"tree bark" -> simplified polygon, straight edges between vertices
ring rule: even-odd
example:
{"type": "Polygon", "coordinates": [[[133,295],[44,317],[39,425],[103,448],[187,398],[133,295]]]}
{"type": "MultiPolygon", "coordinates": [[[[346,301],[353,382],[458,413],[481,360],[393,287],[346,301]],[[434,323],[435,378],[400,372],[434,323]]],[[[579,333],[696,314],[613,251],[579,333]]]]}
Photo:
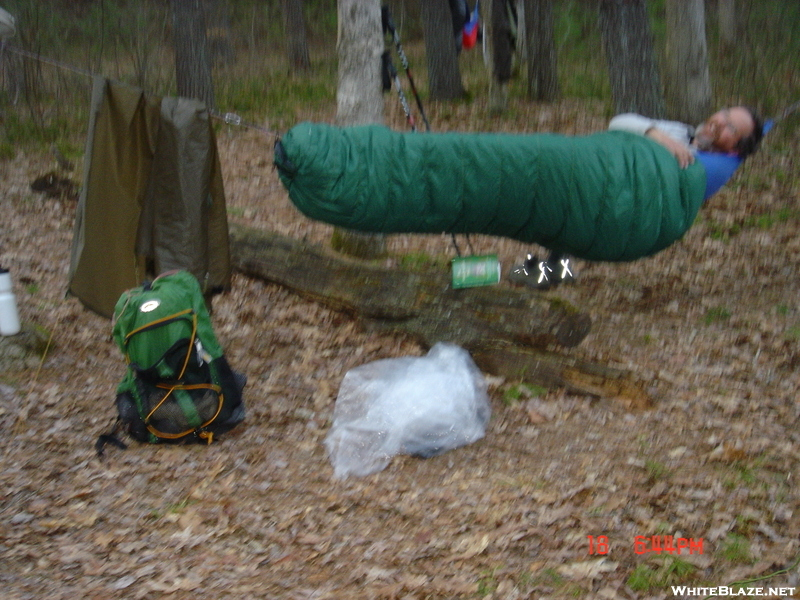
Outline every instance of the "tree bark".
{"type": "MultiPolygon", "coordinates": [[[[338,38],[337,49],[339,58],[337,96],[337,123],[341,126],[349,126],[384,122],[384,103],[382,93],[381,58],[384,47],[382,32],[380,0],[338,0],[338,38]]],[[[349,231],[337,228],[331,241],[333,248],[363,258],[376,258],[386,254],[384,236],[349,231]]]]}
{"type": "Polygon", "coordinates": [[[428,72],[429,92],[431,100],[450,100],[460,98],[465,94],[462,82],[456,48],[453,35],[452,17],[447,0],[420,0],[420,11],[423,28],[428,72]]]}
{"type": "Polygon", "coordinates": [[[380,2],[376,0],[338,0],[338,32],[337,49],[339,62],[338,69],[337,104],[337,123],[342,126],[347,126],[376,123],[380,124],[384,123],[381,72],[381,58],[383,46],[380,2]]]}
{"type": "Polygon", "coordinates": [[[711,106],[711,86],[709,72],[705,25],[704,0],[666,0],[666,55],[667,75],[665,83],[669,118],[691,124],[699,123],[709,115],[711,106]]]}
{"type": "Polygon", "coordinates": [[[492,73],[497,82],[505,85],[511,79],[514,48],[512,30],[507,7],[507,0],[491,0],[491,21],[492,33],[491,37],[492,53],[492,73]]]}
{"type": "Polygon", "coordinates": [[[591,326],[590,318],[564,301],[523,289],[496,286],[453,290],[448,275],[439,271],[404,271],[348,259],[305,242],[273,233],[232,225],[230,230],[233,268],[245,275],[284,286],[303,296],[360,318],[371,330],[406,334],[428,348],[441,340],[456,343],[471,352],[476,362],[485,372],[548,387],[563,387],[573,392],[618,398],[631,407],[643,408],[651,405],[650,397],[628,373],[550,351],[553,346],[574,347],[584,339],[591,326]]]}
{"type": "Polygon", "coordinates": [[[554,38],[554,30],[552,8],[552,0],[525,0],[525,37],[527,41],[528,85],[528,99],[549,102],[556,99],[559,94],[559,89],[557,73],[557,56],[554,38]]]}
{"type": "Polygon", "coordinates": [[[661,88],[645,0],[600,0],[600,25],[605,55],[610,77],[615,109],[617,113],[632,112],[639,113],[652,118],[662,118],[666,116],[665,105],[661,88]]]}
{"type": "Polygon", "coordinates": [[[215,102],[210,56],[207,47],[205,12],[202,0],[171,0],[173,20],[177,91],[180,96],[198,99],[204,102],[207,108],[214,110],[215,102]]]}
{"type": "Polygon", "coordinates": [[[310,67],[310,62],[306,31],[306,26],[303,14],[302,0],[282,0],[282,6],[288,58],[290,67],[293,72],[300,71],[307,71],[310,67]]]}
{"type": "Polygon", "coordinates": [[[530,34],[528,28],[528,20],[526,5],[530,0],[511,0],[514,4],[517,16],[517,21],[515,31],[514,49],[516,54],[517,60],[520,65],[526,62],[528,58],[528,46],[530,39],[530,34]]]}
{"type": "Polygon", "coordinates": [[[739,40],[740,26],[737,14],[735,0],[718,0],[717,12],[718,16],[719,39],[723,48],[728,49],[733,48],[739,40]]]}
{"type": "Polygon", "coordinates": [[[488,65],[490,78],[489,83],[489,96],[488,107],[490,113],[499,114],[506,111],[508,103],[508,82],[511,77],[512,52],[511,43],[511,33],[506,11],[505,0],[485,0],[480,4],[481,20],[483,24],[484,46],[488,53],[484,58],[488,65]]]}

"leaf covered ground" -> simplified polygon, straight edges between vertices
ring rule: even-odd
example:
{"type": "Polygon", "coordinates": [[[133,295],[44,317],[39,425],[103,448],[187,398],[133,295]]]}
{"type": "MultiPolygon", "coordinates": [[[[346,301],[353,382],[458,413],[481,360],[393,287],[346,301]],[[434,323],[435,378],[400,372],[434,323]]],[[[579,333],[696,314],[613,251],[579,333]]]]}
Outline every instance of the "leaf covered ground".
{"type": "MultiPolygon", "coordinates": [[[[8,599],[356,598],[413,600],[455,598],[673,598],[671,585],[714,586],[756,580],[748,586],[800,588],[800,402],[800,132],[791,120],[702,211],[687,237],[659,255],[627,264],[576,263],[578,282],[542,293],[565,298],[593,316],[593,332],[570,354],[629,370],[646,382],[657,403],[651,411],[632,412],[612,398],[583,397],[490,377],[492,416],[484,440],[430,459],[396,457],[385,470],[367,477],[336,480],[323,445],[342,378],[349,369],[376,359],[424,354],[425,350],[410,339],[370,333],[363,323],[267,283],[235,275],[231,292],[214,299],[213,324],[233,366],[247,375],[247,422],[210,447],[131,445],[125,452],[110,447],[102,460],[95,455],[94,442],[116,417],[112,399],[125,365],[110,338],[110,324],[65,295],[76,204],[31,191],[30,182],[53,167],[50,155],[20,152],[2,163],[0,263],[12,271],[21,317],[52,335],[47,355],[39,365],[0,376],[0,586],[8,599]],[[653,538],[693,541],[680,552],[650,552],[653,538]]],[[[325,243],[331,228],[306,220],[290,204],[271,165],[271,139],[258,132],[223,127],[218,135],[231,220],[325,243]]],[[[566,102],[552,106],[519,106],[516,130],[582,133],[604,128],[604,121],[593,108],[566,102]]],[[[391,236],[392,255],[453,256],[447,236],[391,236]]],[[[475,251],[499,253],[504,274],[531,249],[512,241],[475,236],[475,251]]],[[[460,104],[431,110],[435,130],[458,129],[474,106],[460,104]]],[[[485,128],[509,127],[487,120],[485,128]]]]}

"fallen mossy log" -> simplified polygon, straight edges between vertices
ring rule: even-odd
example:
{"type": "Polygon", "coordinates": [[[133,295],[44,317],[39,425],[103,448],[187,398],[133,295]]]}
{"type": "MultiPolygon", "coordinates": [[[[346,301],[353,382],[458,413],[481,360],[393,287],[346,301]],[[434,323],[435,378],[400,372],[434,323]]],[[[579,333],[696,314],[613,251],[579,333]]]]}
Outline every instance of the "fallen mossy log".
{"type": "Polygon", "coordinates": [[[547,349],[554,346],[575,347],[585,338],[591,327],[591,318],[565,301],[527,289],[499,286],[452,289],[448,272],[429,270],[388,268],[379,263],[353,260],[316,245],[272,232],[232,225],[230,231],[233,267],[242,274],[284,286],[303,296],[365,320],[368,327],[382,331],[406,333],[428,348],[440,341],[452,342],[470,351],[479,367],[485,372],[548,387],[563,387],[574,392],[603,396],[620,397],[631,406],[644,407],[650,404],[649,396],[624,372],[578,360],[547,349]]]}

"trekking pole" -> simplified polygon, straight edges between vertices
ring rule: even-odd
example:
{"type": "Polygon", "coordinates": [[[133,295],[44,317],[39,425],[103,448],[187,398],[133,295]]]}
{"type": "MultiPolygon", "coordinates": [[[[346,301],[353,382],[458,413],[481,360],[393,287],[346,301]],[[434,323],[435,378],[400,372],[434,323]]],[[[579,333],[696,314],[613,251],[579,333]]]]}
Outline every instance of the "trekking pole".
{"type": "Polygon", "coordinates": [[[415,98],[419,110],[426,127],[426,131],[430,131],[430,125],[425,113],[420,97],[415,85],[410,69],[408,60],[401,44],[400,39],[390,14],[388,6],[382,6],[383,14],[384,28],[388,30],[392,35],[394,43],[404,69],[409,80],[410,86],[415,98]]]}
{"type": "Polygon", "coordinates": [[[780,117],[781,120],[787,117],[791,114],[799,109],[800,109],[800,101],[799,101],[784,109],[780,117]]]}
{"type": "Polygon", "coordinates": [[[412,131],[416,131],[415,121],[402,88],[398,73],[392,61],[388,51],[385,51],[382,56],[384,64],[384,68],[397,88],[398,96],[412,131]]]}

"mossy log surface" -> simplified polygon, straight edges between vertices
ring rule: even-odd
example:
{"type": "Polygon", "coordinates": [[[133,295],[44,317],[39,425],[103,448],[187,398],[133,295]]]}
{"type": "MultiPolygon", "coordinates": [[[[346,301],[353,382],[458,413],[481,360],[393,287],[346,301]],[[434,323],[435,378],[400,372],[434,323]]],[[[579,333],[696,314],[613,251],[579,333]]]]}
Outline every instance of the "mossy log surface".
{"type": "Polygon", "coordinates": [[[450,274],[441,270],[389,268],[378,262],[356,261],[316,245],[271,232],[233,225],[230,229],[233,267],[239,272],[258,279],[278,284],[330,307],[363,319],[366,325],[375,330],[405,333],[427,347],[441,341],[452,342],[469,350],[478,365],[485,372],[548,387],[562,387],[575,392],[623,398],[630,406],[643,407],[649,404],[649,398],[627,373],[601,365],[587,363],[551,349],[576,347],[590,331],[591,318],[567,302],[538,294],[529,289],[500,286],[453,289],[450,285],[450,274]]]}
{"type": "Polygon", "coordinates": [[[7,373],[35,369],[40,363],[48,348],[48,335],[42,330],[30,323],[23,323],[19,333],[12,336],[0,336],[0,375],[7,373]]]}

